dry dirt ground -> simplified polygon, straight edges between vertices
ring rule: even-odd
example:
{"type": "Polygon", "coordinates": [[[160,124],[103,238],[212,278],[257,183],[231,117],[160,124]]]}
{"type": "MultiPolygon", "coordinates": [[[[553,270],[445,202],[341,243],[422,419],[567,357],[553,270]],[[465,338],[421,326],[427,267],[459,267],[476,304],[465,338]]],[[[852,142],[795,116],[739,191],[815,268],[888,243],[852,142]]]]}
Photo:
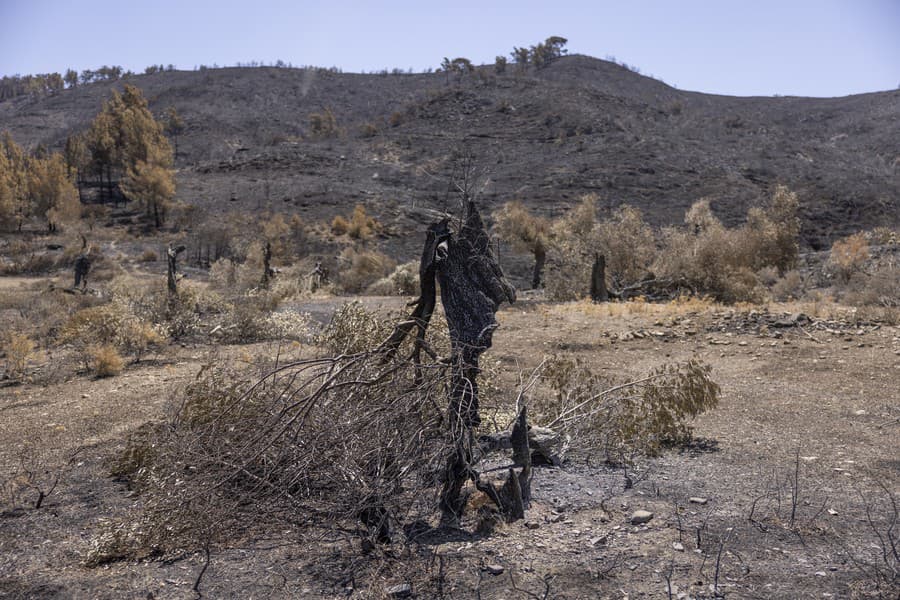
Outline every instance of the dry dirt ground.
{"type": "MultiPolygon", "coordinates": [[[[237,534],[233,543],[211,548],[209,559],[202,553],[171,561],[122,561],[95,568],[85,567],[85,559],[105,523],[134,515],[142,500],[109,476],[109,460],[122,450],[127,434],[146,422],[166,418],[172,398],[214,354],[211,348],[174,345],[108,380],[74,376],[58,383],[9,385],[0,388],[0,473],[5,498],[19,498],[0,514],[0,598],[360,598],[401,597],[407,582],[414,597],[491,598],[775,598],[847,598],[875,592],[878,577],[872,565],[884,568],[882,541],[896,512],[886,502],[890,492],[900,497],[900,328],[823,319],[776,329],[769,314],[711,306],[551,304],[528,298],[499,312],[500,325],[491,352],[508,376],[535,366],[546,353],[569,352],[617,379],[640,376],[659,364],[696,357],[710,364],[722,390],[719,407],[696,420],[694,443],[639,462],[627,473],[635,485],[626,490],[624,473],[597,460],[539,469],[534,477],[534,500],[525,520],[501,527],[488,536],[472,535],[473,523],[463,522],[465,531],[437,534],[422,540],[433,559],[417,572],[383,568],[384,577],[353,578],[355,550],[331,538],[309,539],[289,530],[237,534]],[[39,492],[10,475],[33,469],[34,479],[47,495],[39,509],[32,506],[39,492]],[[654,513],[648,524],[632,525],[629,518],[638,508],[654,513]]],[[[217,348],[214,359],[237,361],[274,351],[273,344],[217,348]]],[[[383,560],[400,564],[417,549],[395,548],[383,560]]],[[[343,300],[333,299],[305,307],[322,315],[343,300]]],[[[403,299],[368,299],[372,306],[399,308],[403,299]]],[[[806,310],[812,317],[816,307],[768,307],[772,313],[806,310]]]]}

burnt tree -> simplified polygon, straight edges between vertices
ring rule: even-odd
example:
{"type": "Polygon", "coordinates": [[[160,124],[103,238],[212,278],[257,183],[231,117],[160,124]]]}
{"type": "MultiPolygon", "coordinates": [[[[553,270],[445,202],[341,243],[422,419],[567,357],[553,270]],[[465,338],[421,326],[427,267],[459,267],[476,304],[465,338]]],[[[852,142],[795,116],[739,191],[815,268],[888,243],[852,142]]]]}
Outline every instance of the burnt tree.
{"type": "Polygon", "coordinates": [[[606,260],[604,255],[600,254],[596,254],[592,267],[590,293],[591,299],[593,303],[607,302],[610,295],[606,283],[606,260]]]}
{"type": "Polygon", "coordinates": [[[418,365],[422,349],[435,359],[437,357],[424,340],[424,336],[436,304],[436,283],[440,284],[442,301],[451,339],[451,378],[448,393],[447,433],[450,437],[449,452],[446,460],[440,504],[446,522],[456,523],[465,504],[461,492],[466,480],[478,481],[478,474],[473,470],[475,448],[474,430],[480,423],[478,393],[479,356],[491,346],[493,332],[497,326],[495,314],[502,302],[515,302],[515,291],[507,281],[490,249],[488,236],[474,202],[467,201],[465,219],[457,235],[452,234],[448,218],[431,225],[428,230],[420,264],[420,278],[421,294],[410,317],[399,324],[382,346],[387,359],[395,353],[406,336],[416,327],[417,331],[412,358],[418,365]]]}
{"type": "Polygon", "coordinates": [[[167,248],[167,287],[169,300],[177,299],[177,258],[180,253],[185,251],[187,249],[183,244],[176,247],[169,245],[167,248]]]}

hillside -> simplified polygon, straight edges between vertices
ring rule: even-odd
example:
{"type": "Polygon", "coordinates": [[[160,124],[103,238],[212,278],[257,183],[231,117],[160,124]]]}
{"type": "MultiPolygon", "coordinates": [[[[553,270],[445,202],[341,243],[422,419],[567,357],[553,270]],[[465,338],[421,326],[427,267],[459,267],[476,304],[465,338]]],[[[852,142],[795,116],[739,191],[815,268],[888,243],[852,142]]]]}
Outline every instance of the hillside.
{"type": "MultiPolygon", "coordinates": [[[[311,219],[328,218],[362,201],[398,235],[424,220],[417,207],[441,208],[446,189],[450,152],[464,140],[488,175],[482,197],[488,208],[514,198],[548,215],[558,214],[585,192],[598,193],[601,207],[612,209],[622,203],[637,205],[655,226],[680,221],[686,208],[701,197],[710,197],[714,211],[728,224],[734,224],[777,183],[785,183],[801,195],[804,244],[815,250],[858,228],[900,224],[900,90],[836,98],[762,97],[738,98],[681,91],[606,61],[575,55],[561,58],[545,69],[517,75],[512,65],[504,75],[495,75],[493,67],[483,67],[459,81],[442,73],[389,75],[342,74],[320,69],[233,68],[167,72],[133,77],[128,81],[142,88],[156,114],[174,105],[187,123],[186,132],[178,138],[179,198],[208,211],[269,209],[296,212],[311,219]],[[338,131],[334,136],[312,136],[309,115],[329,109],[335,115],[338,131]]],[[[43,98],[20,97],[0,103],[0,130],[8,129],[19,143],[61,148],[67,134],[84,129],[117,83],[95,83],[43,98]]],[[[400,234],[392,243],[396,252],[416,249],[418,237],[410,244],[400,234]]]]}

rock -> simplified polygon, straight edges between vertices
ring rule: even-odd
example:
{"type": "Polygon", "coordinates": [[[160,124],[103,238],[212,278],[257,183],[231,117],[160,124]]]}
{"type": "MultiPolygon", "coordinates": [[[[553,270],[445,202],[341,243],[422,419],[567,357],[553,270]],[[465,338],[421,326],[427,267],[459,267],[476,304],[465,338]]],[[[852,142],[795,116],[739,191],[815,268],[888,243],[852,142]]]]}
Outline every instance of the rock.
{"type": "Polygon", "coordinates": [[[599,544],[601,545],[605,545],[607,541],[607,537],[605,536],[600,536],[596,537],[590,538],[589,543],[591,546],[595,546],[599,544]]]}
{"type": "Polygon", "coordinates": [[[677,551],[682,552],[684,551],[684,547],[682,543],[678,542],[674,542],[673,544],[673,548],[677,551]]]}
{"type": "Polygon", "coordinates": [[[500,575],[504,572],[504,566],[497,564],[485,565],[484,570],[490,574],[495,576],[500,575]]]}
{"type": "Polygon", "coordinates": [[[644,510],[638,510],[631,514],[630,523],[634,525],[643,524],[649,522],[654,517],[654,513],[644,510]]]}
{"type": "Polygon", "coordinates": [[[412,594],[412,589],[410,584],[401,584],[390,587],[386,590],[387,596],[394,598],[409,598],[412,594]]]}
{"type": "Polygon", "coordinates": [[[528,529],[532,530],[537,529],[541,526],[540,525],[539,523],[535,521],[526,521],[524,526],[528,529]]]}
{"type": "Polygon", "coordinates": [[[688,502],[703,505],[707,504],[708,500],[707,498],[701,497],[691,497],[688,502]]]}
{"type": "Polygon", "coordinates": [[[809,321],[809,319],[804,313],[794,313],[777,320],[773,324],[774,327],[779,327],[784,328],[797,326],[809,321]]]}

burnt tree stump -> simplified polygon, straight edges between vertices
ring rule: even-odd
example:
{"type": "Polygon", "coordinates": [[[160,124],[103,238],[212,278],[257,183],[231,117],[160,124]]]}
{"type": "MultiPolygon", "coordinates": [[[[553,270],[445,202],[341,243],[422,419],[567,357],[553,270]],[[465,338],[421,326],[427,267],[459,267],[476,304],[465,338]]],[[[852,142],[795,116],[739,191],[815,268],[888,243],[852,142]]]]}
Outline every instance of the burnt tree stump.
{"type": "Polygon", "coordinates": [[[590,294],[592,302],[597,303],[609,301],[609,292],[606,283],[606,260],[604,255],[600,254],[596,254],[592,267],[591,278],[590,294]]]}
{"type": "Polygon", "coordinates": [[[418,366],[422,349],[435,359],[435,355],[425,342],[424,336],[436,304],[436,282],[440,284],[442,301],[451,339],[451,378],[448,394],[448,430],[450,451],[446,460],[440,504],[445,522],[457,523],[464,505],[461,489],[467,480],[478,480],[473,468],[473,452],[477,447],[473,432],[480,422],[478,399],[479,356],[491,346],[493,332],[497,326],[495,315],[501,302],[515,302],[515,290],[506,280],[490,248],[488,236],[474,202],[468,200],[464,222],[458,234],[453,236],[447,218],[429,227],[420,264],[420,296],[410,317],[398,325],[393,333],[382,345],[386,360],[395,354],[403,340],[416,327],[417,333],[412,358],[418,366]]]}
{"type": "Polygon", "coordinates": [[[170,301],[177,299],[177,258],[180,253],[185,251],[186,247],[182,245],[175,247],[169,245],[166,252],[167,258],[167,283],[168,297],[170,301]]]}
{"type": "Polygon", "coordinates": [[[87,291],[87,277],[90,271],[91,265],[90,258],[85,254],[81,254],[76,259],[74,265],[74,288],[77,289],[81,286],[83,291],[87,291]]]}

